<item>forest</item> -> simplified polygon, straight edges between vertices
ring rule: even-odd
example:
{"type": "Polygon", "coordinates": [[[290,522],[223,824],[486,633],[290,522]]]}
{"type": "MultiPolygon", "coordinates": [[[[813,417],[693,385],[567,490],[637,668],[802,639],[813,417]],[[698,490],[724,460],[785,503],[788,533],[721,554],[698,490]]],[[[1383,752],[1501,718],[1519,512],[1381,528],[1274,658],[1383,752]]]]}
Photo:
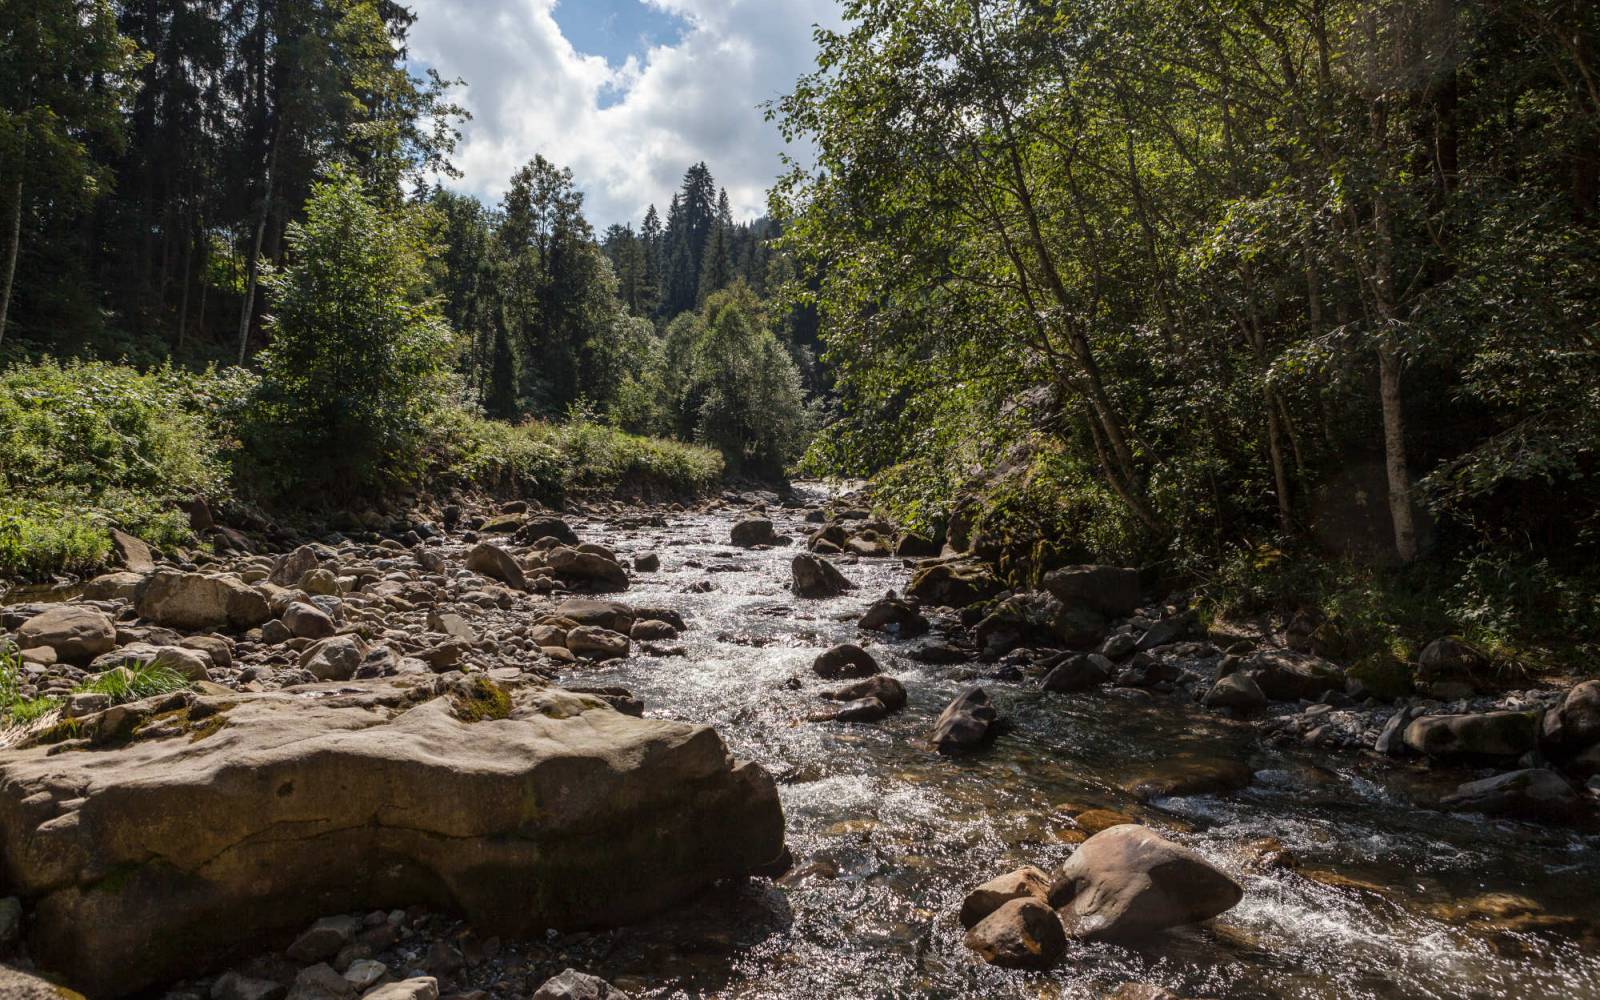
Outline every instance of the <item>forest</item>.
{"type": "Polygon", "coordinates": [[[110,1000],[631,1000],[635,997],[1179,1000],[1553,1000],[1600,996],[1600,241],[1600,3],[1557,0],[0,0],[0,996],[110,1000]]]}
{"type": "MultiPolygon", "coordinates": [[[[1019,581],[1067,558],[1137,561],[1176,579],[1214,580],[1227,603],[1271,605],[1356,572],[1380,592],[1393,579],[1461,627],[1556,634],[1592,624],[1597,422],[1596,256],[1600,174],[1593,12],[1567,1],[1250,4],[1239,10],[1177,4],[844,4],[849,31],[819,33],[817,70],[766,109],[784,135],[817,151],[774,182],[769,217],[738,223],[705,162],[691,165],[665,211],[595,234],[573,174],[535,151],[494,206],[452,191],[463,82],[408,68],[409,8],[386,0],[136,3],[55,1],[7,7],[0,351],[11,359],[92,358],[228,375],[250,383],[216,438],[263,497],[305,484],[389,490],[374,470],[417,467],[425,411],[512,423],[575,420],[714,447],[737,473],[870,476],[882,504],[923,529],[975,515],[1019,581]],[[408,371],[365,388],[368,418],[429,395],[395,426],[321,430],[290,414],[333,399],[340,339],[373,364],[421,327],[408,371]],[[353,263],[391,286],[395,314],[338,330],[333,297],[360,292],[361,274],[320,273],[309,248],[356,225],[396,227],[383,260],[353,263]],[[286,475],[272,448],[366,457],[286,475]]],[[[49,500],[51,463],[11,435],[10,489],[49,500]]]]}

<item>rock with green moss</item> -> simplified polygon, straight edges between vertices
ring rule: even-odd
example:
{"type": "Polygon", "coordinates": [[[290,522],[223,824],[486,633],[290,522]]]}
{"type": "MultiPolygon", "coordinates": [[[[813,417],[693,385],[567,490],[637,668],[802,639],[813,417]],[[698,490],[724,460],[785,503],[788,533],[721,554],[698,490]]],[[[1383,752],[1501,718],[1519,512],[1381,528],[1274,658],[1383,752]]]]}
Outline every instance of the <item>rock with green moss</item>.
{"type": "Polygon", "coordinates": [[[1387,652],[1378,652],[1365,657],[1347,669],[1346,675],[1349,680],[1359,683],[1361,693],[1385,700],[1393,700],[1409,696],[1414,690],[1412,672],[1409,665],[1387,652]]]}
{"type": "Polygon", "coordinates": [[[241,697],[207,717],[226,721],[196,740],[208,700],[177,694],[169,711],[117,709],[129,718],[85,720],[79,737],[91,743],[102,728],[126,741],[106,752],[56,752],[44,745],[0,754],[0,877],[28,906],[29,951],[42,968],[60,970],[77,989],[97,997],[118,997],[197,973],[236,947],[274,934],[299,932],[324,914],[419,904],[461,913],[485,935],[530,936],[555,928],[610,926],[644,919],[713,882],[759,871],[783,851],[783,819],[773,780],[756,765],[736,762],[710,727],[621,715],[596,697],[529,685],[516,687],[458,676],[373,683],[355,691],[337,683],[241,697]]]}

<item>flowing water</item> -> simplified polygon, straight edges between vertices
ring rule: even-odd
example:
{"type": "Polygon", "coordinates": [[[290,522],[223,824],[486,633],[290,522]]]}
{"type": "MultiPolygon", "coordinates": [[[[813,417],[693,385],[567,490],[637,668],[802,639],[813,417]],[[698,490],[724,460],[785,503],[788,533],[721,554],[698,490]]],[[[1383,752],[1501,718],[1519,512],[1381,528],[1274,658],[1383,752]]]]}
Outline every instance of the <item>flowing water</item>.
{"type": "MultiPolygon", "coordinates": [[[[964,759],[942,758],[918,744],[941,709],[970,682],[972,666],[927,666],[904,658],[889,639],[868,646],[911,695],[907,711],[872,725],[806,722],[823,705],[809,663],[827,645],[865,639],[854,623],[872,598],[905,586],[908,572],[900,560],[866,560],[842,566],[860,590],[836,600],[799,600],[786,590],[794,548],[746,552],[725,544],[736,512],[675,514],[668,527],[592,531],[626,553],[658,551],[663,570],[637,577],[628,601],[678,609],[689,621],[686,658],[635,658],[613,668],[573,671],[570,684],[622,684],[644,699],[649,716],[713,723],[738,757],[758,761],[777,777],[798,872],[785,887],[761,881],[712,895],[684,912],[621,935],[593,971],[648,984],[660,995],[748,997],[1097,997],[1129,980],[1157,983],[1190,997],[1600,998],[1600,955],[1584,929],[1600,916],[1600,838],[1574,830],[1454,816],[1411,805],[1413,793],[1462,776],[1263,748],[1250,728],[1169,702],[1143,706],[1108,694],[1057,695],[1023,684],[983,682],[1010,727],[992,749],[964,759]],[[1140,811],[1118,786],[1167,758],[1193,754],[1245,758],[1257,773],[1253,787],[1231,796],[1159,800],[1141,816],[1235,875],[1247,889],[1243,903],[1209,925],[1177,932],[1141,950],[1074,944],[1064,965],[1048,973],[1007,972],[974,963],[955,915],[967,889],[1026,863],[1050,869],[1068,856],[1066,803],[1140,811]],[[1442,909],[1491,892],[1532,898],[1555,933],[1475,929],[1442,909]],[[1252,874],[1240,846],[1263,837],[1276,837],[1298,857],[1301,870],[1252,874]],[[707,580],[715,590],[687,594],[688,584],[707,580]]],[[[778,530],[798,536],[803,527],[783,511],[778,530]]]]}

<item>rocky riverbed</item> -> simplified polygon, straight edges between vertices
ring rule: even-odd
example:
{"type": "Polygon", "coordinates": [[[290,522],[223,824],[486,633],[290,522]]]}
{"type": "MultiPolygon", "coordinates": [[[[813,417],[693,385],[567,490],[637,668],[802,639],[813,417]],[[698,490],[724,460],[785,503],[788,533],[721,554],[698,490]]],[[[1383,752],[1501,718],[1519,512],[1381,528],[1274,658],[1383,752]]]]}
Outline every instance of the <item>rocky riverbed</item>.
{"type": "Polygon", "coordinates": [[[14,965],[49,967],[97,996],[142,989],[184,998],[643,996],[886,996],[1567,997],[1600,993],[1600,855],[1589,782],[1600,754],[1600,685],[1507,684],[1465,647],[1436,642],[1416,665],[1341,664],[1316,622],[1274,633],[1203,631],[1180,595],[1149,595],[1130,572],[1096,566],[1055,573],[1038,593],[1008,594],[979,561],[906,534],[818,488],[794,495],[733,494],[691,507],[599,504],[562,514],[469,504],[426,510],[379,533],[176,561],[131,549],[128,568],[56,600],[23,600],[0,610],[0,641],[15,651],[20,698],[56,697],[61,709],[9,734],[0,762],[0,825],[6,876],[0,933],[14,965]],[[182,675],[190,687],[123,704],[83,682],[155,664],[182,675]],[[1170,850],[1177,883],[1112,878],[1170,850]],[[1033,874],[972,901],[975,887],[1030,865],[1033,874]],[[538,992],[569,967],[611,982],[571,980],[538,992]]]}

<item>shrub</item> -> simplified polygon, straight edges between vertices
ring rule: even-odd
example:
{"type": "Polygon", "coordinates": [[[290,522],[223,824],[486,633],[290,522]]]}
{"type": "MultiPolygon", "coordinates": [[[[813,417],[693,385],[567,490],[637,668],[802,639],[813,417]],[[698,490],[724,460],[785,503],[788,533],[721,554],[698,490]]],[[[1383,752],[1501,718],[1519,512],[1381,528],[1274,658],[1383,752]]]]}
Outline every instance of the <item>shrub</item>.
{"type": "Polygon", "coordinates": [[[173,508],[176,500],[198,497],[215,500],[228,494],[226,411],[248,383],[248,375],[211,371],[192,373],[164,366],[146,372],[107,363],[45,360],[35,364],[13,366],[0,374],[0,575],[28,578],[90,571],[102,563],[109,552],[108,526],[116,525],[162,548],[190,541],[186,518],[173,508]]]}
{"type": "Polygon", "coordinates": [[[246,425],[261,486],[280,497],[317,498],[326,490],[335,500],[393,487],[418,472],[416,463],[428,419],[444,399],[452,336],[433,298],[426,296],[427,222],[419,212],[403,208],[383,210],[364,191],[355,175],[337,168],[312,190],[304,222],[289,226],[290,263],[284,271],[269,276],[272,344],[260,357],[263,374],[252,418],[246,425]]]}

